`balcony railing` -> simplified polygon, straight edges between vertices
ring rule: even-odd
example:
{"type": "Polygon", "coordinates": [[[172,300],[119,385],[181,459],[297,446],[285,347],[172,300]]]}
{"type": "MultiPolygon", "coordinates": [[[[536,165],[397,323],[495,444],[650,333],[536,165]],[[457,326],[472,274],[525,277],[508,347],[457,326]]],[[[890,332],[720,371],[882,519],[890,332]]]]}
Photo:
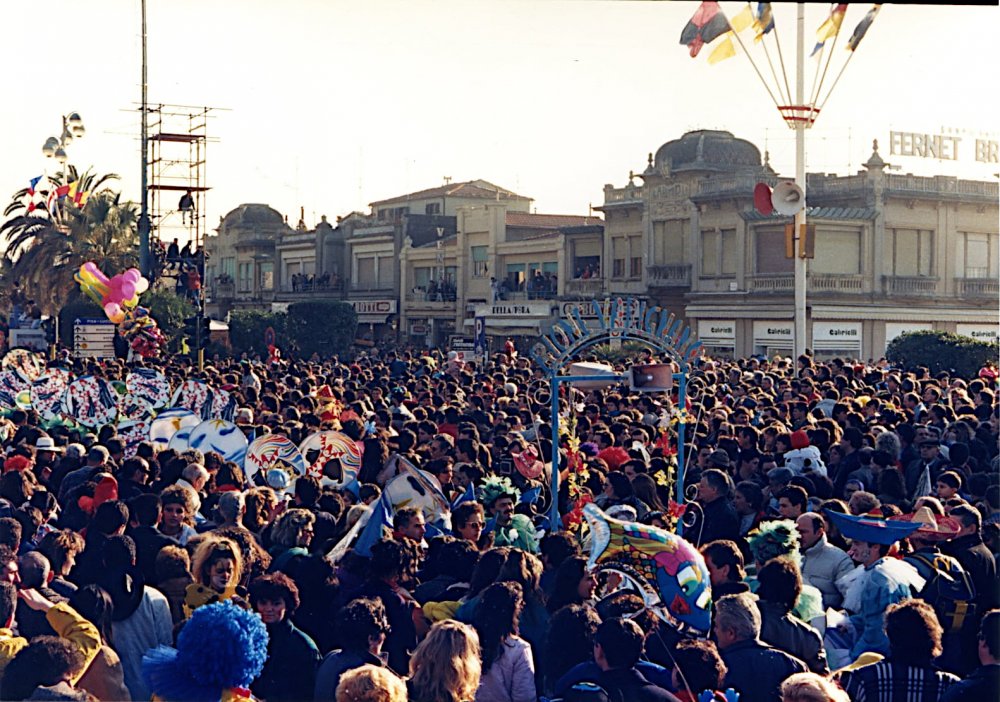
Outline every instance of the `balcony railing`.
{"type": "Polygon", "coordinates": [[[630,185],[623,188],[616,189],[610,188],[605,188],[605,204],[625,202],[638,201],[642,199],[643,187],[641,186],[630,185]]]}
{"type": "Polygon", "coordinates": [[[790,293],[794,291],[794,275],[788,274],[772,274],[770,275],[762,275],[748,276],[746,279],[747,288],[749,292],[771,293],[790,293]]]}
{"type": "Polygon", "coordinates": [[[957,293],[960,297],[975,298],[987,298],[995,300],[1000,296],[1000,282],[996,279],[964,278],[958,278],[956,281],[957,293]]]}
{"type": "Polygon", "coordinates": [[[418,307],[440,308],[448,306],[454,307],[456,303],[456,292],[452,291],[443,293],[429,293],[418,289],[405,293],[404,299],[413,306],[418,307]]]}
{"type": "Polygon", "coordinates": [[[910,276],[886,276],[886,294],[890,295],[913,296],[933,296],[937,295],[938,278],[934,277],[910,276]]]}
{"type": "Polygon", "coordinates": [[[864,276],[858,275],[818,274],[810,274],[808,280],[808,290],[811,292],[827,292],[860,293],[864,291],[864,276]]]}
{"type": "Polygon", "coordinates": [[[655,265],[647,266],[648,280],[649,287],[689,287],[691,282],[691,264],[669,264],[667,265],[655,265]]]}
{"type": "Polygon", "coordinates": [[[1000,184],[995,182],[964,180],[949,176],[939,176],[927,177],[908,175],[889,174],[886,181],[886,188],[891,191],[919,193],[963,195],[980,198],[987,198],[995,202],[1000,195],[1000,184]]]}
{"type": "Polygon", "coordinates": [[[604,290],[604,281],[600,278],[591,278],[587,279],[576,279],[565,282],[565,295],[578,295],[582,296],[599,295],[603,294],[604,290]]]}
{"type": "Polygon", "coordinates": [[[840,177],[835,176],[831,177],[818,174],[808,177],[807,190],[811,196],[857,196],[865,193],[868,188],[868,179],[866,175],[859,175],[840,177]]]}

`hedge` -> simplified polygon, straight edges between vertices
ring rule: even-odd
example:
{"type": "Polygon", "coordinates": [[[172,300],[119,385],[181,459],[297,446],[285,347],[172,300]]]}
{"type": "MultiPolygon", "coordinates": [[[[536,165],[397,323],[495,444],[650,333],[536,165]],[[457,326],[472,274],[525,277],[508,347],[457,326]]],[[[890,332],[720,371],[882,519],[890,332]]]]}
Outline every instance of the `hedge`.
{"type": "Polygon", "coordinates": [[[887,347],[886,358],[890,363],[908,370],[912,370],[920,366],[927,367],[932,374],[948,371],[959,376],[968,378],[975,377],[980,369],[988,362],[996,363],[1000,350],[1000,345],[995,341],[989,343],[975,340],[968,337],[941,331],[915,331],[902,334],[894,339],[887,347]]]}
{"type": "Polygon", "coordinates": [[[325,358],[335,355],[346,357],[355,338],[358,323],[356,312],[349,303],[337,301],[318,300],[294,303],[289,306],[286,322],[286,333],[288,338],[302,357],[309,357],[315,353],[325,358]]]}

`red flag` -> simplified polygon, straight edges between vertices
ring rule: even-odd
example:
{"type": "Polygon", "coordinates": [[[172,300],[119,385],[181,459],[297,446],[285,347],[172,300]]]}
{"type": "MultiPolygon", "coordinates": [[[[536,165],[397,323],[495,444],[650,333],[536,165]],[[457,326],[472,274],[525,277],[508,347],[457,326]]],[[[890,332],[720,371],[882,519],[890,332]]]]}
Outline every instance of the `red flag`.
{"type": "Polygon", "coordinates": [[[710,43],[723,34],[731,30],[729,23],[717,2],[705,0],[700,6],[682,32],[680,43],[689,47],[692,58],[697,56],[703,45],[710,43]]]}
{"type": "Polygon", "coordinates": [[[70,191],[70,185],[64,185],[58,187],[55,192],[56,196],[60,198],[66,197],[70,191]]]}

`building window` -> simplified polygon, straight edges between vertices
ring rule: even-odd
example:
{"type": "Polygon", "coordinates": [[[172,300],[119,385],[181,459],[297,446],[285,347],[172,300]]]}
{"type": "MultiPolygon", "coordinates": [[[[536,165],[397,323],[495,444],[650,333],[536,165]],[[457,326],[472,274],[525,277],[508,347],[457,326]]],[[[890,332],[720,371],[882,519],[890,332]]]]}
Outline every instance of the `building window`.
{"type": "Polygon", "coordinates": [[[249,262],[241,262],[239,265],[238,290],[242,292],[249,292],[252,288],[252,280],[253,264],[249,262]]]}
{"type": "Polygon", "coordinates": [[[718,232],[714,230],[703,230],[701,234],[702,255],[701,258],[701,275],[704,277],[714,277],[719,275],[719,245],[718,247],[719,236],[718,232]]]}
{"type": "Polygon", "coordinates": [[[506,264],[506,271],[507,286],[512,291],[523,291],[523,287],[525,280],[525,274],[526,266],[523,264],[506,264]]]}
{"type": "Polygon", "coordinates": [[[633,279],[641,279],[642,275],[642,256],[633,256],[630,258],[629,277],[633,279]]]}
{"type": "Polygon", "coordinates": [[[440,203],[430,203],[425,206],[425,215],[437,215],[441,214],[441,207],[440,203]]]}
{"type": "Polygon", "coordinates": [[[264,262],[259,265],[260,273],[260,288],[265,291],[270,291],[274,289],[274,279],[273,262],[264,262]]]}
{"type": "Polygon", "coordinates": [[[996,278],[998,274],[998,258],[1000,258],[998,247],[1000,236],[993,234],[967,232],[961,234],[959,264],[959,278],[981,279],[996,278]]]}
{"type": "Polygon", "coordinates": [[[488,246],[471,246],[471,254],[473,273],[473,277],[486,277],[488,273],[488,246]]]}
{"type": "Polygon", "coordinates": [[[815,258],[810,262],[810,266],[814,272],[819,273],[846,275],[856,275],[861,273],[861,232],[857,230],[851,231],[822,230],[817,232],[815,244],[815,258]]]}
{"type": "Polygon", "coordinates": [[[682,264],[687,263],[686,250],[687,233],[689,226],[689,220],[685,219],[661,221],[653,223],[654,251],[654,260],[656,264],[682,264]]]}
{"type": "Polygon", "coordinates": [[[414,288],[425,292],[433,274],[433,269],[429,267],[416,267],[414,270],[414,288]]]}
{"type": "Polygon", "coordinates": [[[235,279],[236,272],[235,257],[224,257],[221,261],[221,266],[220,275],[225,276],[231,279],[235,279]]]}
{"type": "Polygon", "coordinates": [[[893,234],[893,275],[903,277],[930,277],[933,273],[933,231],[927,230],[903,229],[894,229],[893,234]]]}
{"type": "Polygon", "coordinates": [[[794,259],[787,258],[785,254],[785,233],[783,227],[757,227],[754,231],[755,274],[761,275],[794,274],[794,259]]]}
{"type": "Polygon", "coordinates": [[[736,229],[727,229],[721,231],[721,274],[724,276],[735,276],[739,251],[736,244],[736,229]]]}
{"type": "Polygon", "coordinates": [[[621,279],[625,277],[628,240],[620,237],[612,239],[612,277],[616,279],[621,279]]]}
{"type": "Polygon", "coordinates": [[[372,257],[359,257],[357,260],[357,273],[355,289],[372,289],[377,285],[376,272],[376,259],[373,255],[372,257]]]}

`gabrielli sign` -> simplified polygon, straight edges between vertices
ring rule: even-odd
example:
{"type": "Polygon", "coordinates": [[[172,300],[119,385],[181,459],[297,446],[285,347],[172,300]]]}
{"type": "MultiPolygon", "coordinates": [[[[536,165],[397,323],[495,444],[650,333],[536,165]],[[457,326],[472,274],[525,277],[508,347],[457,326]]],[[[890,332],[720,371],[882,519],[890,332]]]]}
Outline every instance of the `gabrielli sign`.
{"type": "Polygon", "coordinates": [[[477,308],[475,316],[483,316],[495,318],[540,317],[548,317],[553,310],[549,302],[540,303],[526,302],[522,303],[516,302],[496,302],[496,303],[477,308]]]}
{"type": "Polygon", "coordinates": [[[975,161],[983,163],[1000,163],[1000,143],[996,140],[974,138],[965,139],[955,134],[932,134],[896,131],[890,131],[890,155],[905,156],[956,161],[974,156],[975,161]]]}
{"type": "Polygon", "coordinates": [[[542,335],[531,351],[532,358],[553,376],[582,350],[599,342],[614,339],[634,339],[668,354],[684,368],[702,352],[702,342],[697,340],[689,327],[672,313],[657,306],[649,306],[646,301],[633,298],[614,298],[602,300],[593,300],[589,303],[593,318],[589,319],[582,314],[579,307],[571,307],[567,316],[555,322],[548,333],[542,335]]]}

